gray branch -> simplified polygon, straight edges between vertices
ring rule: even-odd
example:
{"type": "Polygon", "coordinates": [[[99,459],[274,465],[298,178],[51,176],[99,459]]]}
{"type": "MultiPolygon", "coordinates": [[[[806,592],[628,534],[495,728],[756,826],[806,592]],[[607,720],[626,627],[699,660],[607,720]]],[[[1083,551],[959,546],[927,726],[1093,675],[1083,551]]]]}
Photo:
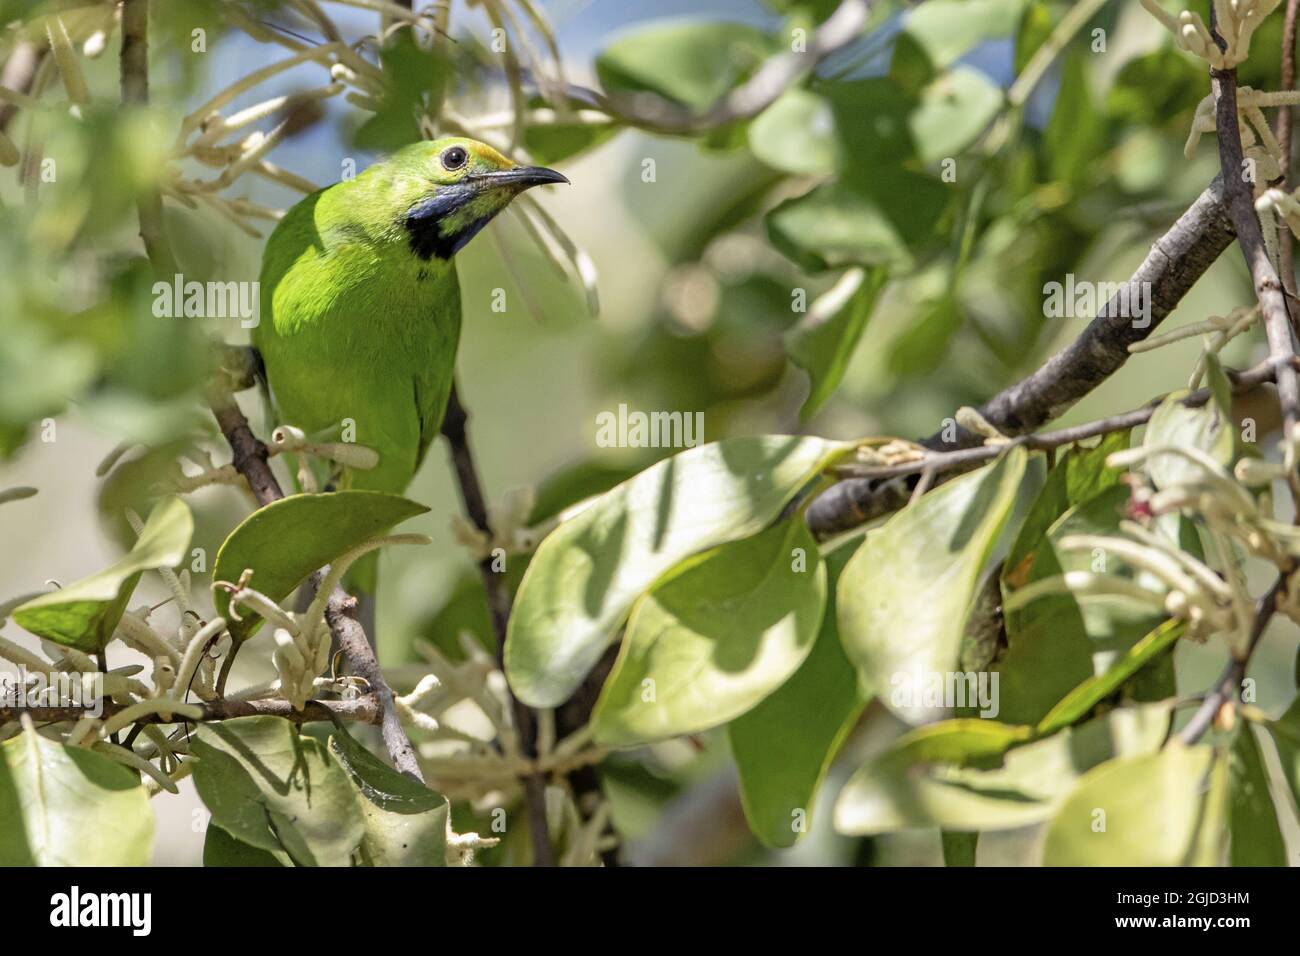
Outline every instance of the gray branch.
{"type": "MultiPolygon", "coordinates": [[[[987,421],[1008,437],[1026,434],[1059,416],[1121,368],[1129,357],[1128,346],[1149,336],[1236,236],[1226,209],[1222,177],[1216,178],[1153,247],[1137,271],[1075,340],[1056,354],[1030,376],[1000,392],[979,409],[987,421]],[[1128,303],[1150,301],[1149,324],[1128,317],[1128,303]]],[[[817,537],[824,539],[849,530],[906,504],[908,489],[871,479],[852,479],[837,483],[811,503],[807,512],[808,525],[817,537]]],[[[954,442],[944,442],[940,431],[920,443],[929,448],[946,451],[982,443],[983,438],[957,427],[954,442]]]]}

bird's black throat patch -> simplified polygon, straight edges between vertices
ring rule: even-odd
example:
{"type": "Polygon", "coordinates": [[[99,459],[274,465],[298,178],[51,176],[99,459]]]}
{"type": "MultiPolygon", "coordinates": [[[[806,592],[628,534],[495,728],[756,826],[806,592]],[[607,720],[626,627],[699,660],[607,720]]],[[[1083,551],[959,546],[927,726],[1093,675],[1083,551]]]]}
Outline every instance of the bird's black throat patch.
{"type": "Polygon", "coordinates": [[[431,257],[449,261],[492,217],[475,220],[456,231],[448,232],[445,228],[448,217],[474,198],[476,190],[468,184],[459,183],[448,186],[439,186],[435,195],[420,201],[408,211],[403,221],[412,251],[422,260],[428,261],[431,257]]]}

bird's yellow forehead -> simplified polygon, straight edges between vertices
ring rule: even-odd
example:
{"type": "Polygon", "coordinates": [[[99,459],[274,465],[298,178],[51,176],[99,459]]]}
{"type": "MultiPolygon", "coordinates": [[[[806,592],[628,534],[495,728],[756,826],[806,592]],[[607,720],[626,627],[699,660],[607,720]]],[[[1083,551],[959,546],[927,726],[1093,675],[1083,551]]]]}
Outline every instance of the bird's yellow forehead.
{"type": "Polygon", "coordinates": [[[469,155],[468,165],[483,169],[508,169],[516,165],[510,159],[488,144],[473,139],[461,137],[447,137],[433,141],[428,144],[429,157],[435,159],[441,156],[446,150],[454,146],[462,147],[469,155]]]}

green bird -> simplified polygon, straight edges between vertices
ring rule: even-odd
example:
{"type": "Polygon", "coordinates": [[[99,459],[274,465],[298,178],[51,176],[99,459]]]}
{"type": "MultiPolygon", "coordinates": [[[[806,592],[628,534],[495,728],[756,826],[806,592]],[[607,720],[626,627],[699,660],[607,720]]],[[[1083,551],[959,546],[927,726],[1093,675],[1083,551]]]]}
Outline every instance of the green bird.
{"type": "MultiPolygon", "coordinates": [[[[345,469],[329,477],[333,487],[404,493],[440,430],[451,388],[463,314],[454,256],[523,190],[546,183],[568,183],[566,176],[548,168],[517,165],[490,146],[464,137],[411,144],[356,176],[308,195],[288,212],[267,241],[260,277],[260,320],[252,335],[263,361],[277,419],[326,440],[350,439],[379,453],[374,469],[345,469]]],[[[370,561],[353,576],[354,585],[373,591],[375,565],[370,561]]]]}

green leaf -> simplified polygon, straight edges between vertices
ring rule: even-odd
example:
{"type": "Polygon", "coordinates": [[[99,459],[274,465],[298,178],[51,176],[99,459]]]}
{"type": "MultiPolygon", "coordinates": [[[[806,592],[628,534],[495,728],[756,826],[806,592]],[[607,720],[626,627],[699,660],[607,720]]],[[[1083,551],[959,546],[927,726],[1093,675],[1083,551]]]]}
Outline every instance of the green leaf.
{"type": "Polygon", "coordinates": [[[936,761],[964,765],[988,758],[999,757],[1012,747],[1033,740],[1033,728],[1011,725],[986,718],[954,718],[922,726],[910,731],[891,748],[894,753],[912,762],[931,762],[936,761]]]}
{"type": "Polygon", "coordinates": [[[982,72],[971,67],[959,66],[941,74],[921,91],[920,102],[911,115],[909,125],[922,163],[930,163],[957,156],[977,139],[1002,108],[1004,98],[1003,91],[982,72]]]}
{"type": "Polygon", "coordinates": [[[209,823],[206,831],[203,852],[203,866],[208,867],[286,867],[293,866],[293,862],[283,850],[269,851],[251,846],[235,838],[214,823],[209,823]]]}
{"type": "Polygon", "coordinates": [[[1083,772],[1119,754],[1154,752],[1161,745],[1169,725],[1169,709],[1161,704],[1118,710],[1052,736],[1026,743],[1032,728],[1008,726],[989,720],[950,720],[920,728],[909,733],[852,775],[839,796],[835,812],[836,828],[844,833],[867,835],[920,827],[936,827],[956,831],[1011,829],[1045,820],[1083,772]]]}
{"type": "MultiPolygon", "coordinates": [[[[236,527],[221,545],[213,569],[213,581],[237,582],[247,568],[253,571],[248,585],[278,602],[286,597],[313,572],[404,520],[427,511],[426,507],[402,497],[378,491],[349,490],[325,493],[292,495],[257,510],[236,527]]],[[[218,613],[230,620],[230,633],[236,642],[245,641],[261,625],[261,618],[248,613],[241,622],[229,619],[229,593],[217,590],[214,601],[218,613]]]]}
{"type": "Polygon", "coordinates": [[[1282,768],[1295,800],[1300,805],[1300,697],[1297,697],[1282,716],[1275,721],[1269,721],[1266,726],[1274,740],[1282,768]]]}
{"type": "Polygon", "coordinates": [[[940,836],[945,867],[974,867],[976,863],[977,848],[979,832],[961,832],[942,830],[940,836]]]}
{"type": "Polygon", "coordinates": [[[801,87],[794,87],[785,91],[774,103],[755,118],[747,130],[749,148],[759,160],[777,170],[796,175],[832,175],[842,161],[832,105],[824,98],[801,87]]]}
{"type": "Polygon", "coordinates": [[[1009,36],[1016,30],[1026,0],[930,0],[907,12],[903,29],[926,51],[934,67],[943,67],[952,63],[977,44],[984,40],[1009,36]]]}
{"type": "Polygon", "coordinates": [[[785,348],[792,362],[807,372],[811,380],[810,392],[801,409],[801,419],[806,421],[819,409],[838,387],[870,317],[886,278],[884,270],[863,271],[856,269],[845,274],[831,291],[815,300],[811,309],[785,336],[785,348]]]}
{"type": "Polygon", "coordinates": [[[851,446],[808,437],[766,436],[730,439],[694,448],[659,462],[605,494],[553,531],[540,545],[520,585],[510,622],[505,651],[505,672],[517,696],[532,707],[556,707],[569,697],[601,656],[637,598],[683,560],[718,545],[746,538],[769,526],[800,488],[851,446]]]}
{"type": "Polygon", "coordinates": [[[356,131],[355,141],[358,146],[376,150],[395,150],[422,138],[418,117],[436,109],[444,94],[453,67],[436,47],[429,50],[422,49],[415,41],[413,30],[400,30],[391,34],[379,50],[380,63],[383,75],[388,85],[379,99],[378,108],[356,131]]]}
{"type": "Polygon", "coordinates": [[[68,747],[42,736],[29,726],[21,734],[0,744],[0,819],[6,822],[0,830],[0,866],[146,866],[151,860],[155,823],[152,808],[136,773],[103,755],[81,747],[68,747]]]}
{"type": "Polygon", "coordinates": [[[694,21],[686,23],[653,24],[612,42],[596,58],[596,73],[603,87],[608,93],[623,94],[650,91],[697,110],[704,110],[745,79],[776,49],[775,41],[761,30],[739,23],[694,21]]]}
{"type": "Polygon", "coordinates": [[[951,341],[964,322],[961,306],[951,294],[945,294],[923,306],[916,319],[905,327],[892,343],[888,359],[888,370],[899,376],[917,376],[931,373],[944,362],[951,341]]]}
{"type": "MultiPolygon", "coordinates": [[[[1095,596],[1081,602],[1069,593],[1046,595],[1022,608],[1008,610],[1005,617],[1008,648],[995,666],[1001,677],[1004,705],[1001,717],[1009,721],[1038,724],[1065,697],[1090,678],[1105,672],[1166,617],[1164,611],[1126,597],[1095,596]]],[[[1131,496],[1126,486],[1114,484],[1067,512],[1052,525],[1034,555],[1025,580],[1028,584],[1073,570],[1092,570],[1098,556],[1086,551],[1065,552],[1055,546],[1063,538],[1075,534],[1117,535],[1131,496]]],[[[1157,677],[1155,686],[1144,690],[1142,696],[1154,699],[1175,692],[1170,656],[1155,655],[1150,666],[1142,672],[1157,677]]],[[[1139,577],[1118,561],[1109,561],[1104,572],[1134,581],[1139,577]]],[[[1162,586],[1143,577],[1140,584],[1162,595],[1162,586]]]]}
{"type": "MultiPolygon", "coordinates": [[[[619,131],[620,127],[613,122],[603,123],[580,122],[558,113],[552,122],[529,124],[524,131],[524,145],[535,163],[550,165],[572,157],[606,141],[619,131]]],[[[536,97],[529,105],[533,108],[542,108],[550,105],[536,97]]],[[[569,108],[574,111],[584,108],[583,104],[570,103],[569,108]]]]}
{"type": "Polygon", "coordinates": [[[992,464],[941,485],[868,534],[839,581],[837,593],[839,631],[849,659],[855,663],[864,682],[904,720],[919,724],[938,715],[934,708],[899,699],[900,681],[910,685],[911,679],[952,672],[957,664],[966,614],[974,596],[983,566],[1015,499],[1028,455],[1017,446],[992,464]]]}
{"type": "Polygon", "coordinates": [[[845,656],[838,635],[833,598],[835,583],[857,544],[839,547],[825,559],[829,600],[815,644],[798,671],[768,697],[728,725],[729,742],[739,775],[742,803],[751,830],[766,846],[790,847],[810,829],[816,797],[834,756],[861,714],[869,696],[860,689],[856,672],[845,656]]]}
{"type": "MultiPolygon", "coordinates": [[[[1166,446],[1194,448],[1204,452],[1224,466],[1230,465],[1233,457],[1234,431],[1229,415],[1213,401],[1195,409],[1184,406],[1179,400],[1187,392],[1178,392],[1167,396],[1150,418],[1142,445],[1147,448],[1166,446]]],[[[1199,477],[1203,472],[1200,466],[1177,454],[1159,454],[1147,459],[1143,467],[1157,488],[1164,489],[1199,477]]]]}
{"type": "Polygon", "coordinates": [[[1087,679],[1067,695],[1044,716],[1037,729],[1039,734],[1049,734],[1080,719],[1101,701],[1115,692],[1145,665],[1171,646],[1186,631],[1186,622],[1171,619],[1160,624],[1140,640],[1102,674],[1087,679]]]}
{"type": "Polygon", "coordinates": [[[1239,730],[1229,758],[1230,786],[1231,866],[1287,866],[1287,854],[1261,753],[1251,725],[1246,722],[1239,730]]]}
{"type": "Polygon", "coordinates": [[[1092,448],[1074,444],[1061,453],[1039,493],[1030,506],[1005,559],[1003,577],[1004,587],[1011,589],[1023,586],[1027,582],[1030,568],[1040,548],[1047,543],[1047,534],[1052,525],[1069,509],[1086,501],[1119,482],[1120,472],[1105,465],[1105,460],[1111,453],[1127,449],[1130,441],[1130,431],[1124,430],[1107,434],[1092,448]]]}
{"type": "Polygon", "coordinates": [[[776,248],[804,269],[813,272],[853,265],[907,267],[913,259],[902,236],[872,196],[837,181],[818,187],[803,195],[783,202],[768,213],[765,221],[769,239],[776,248]]]}
{"type": "Polygon", "coordinates": [[[1117,758],[1088,771],[1056,812],[1046,832],[1043,863],[1050,866],[1181,866],[1209,863],[1202,842],[1201,821],[1207,806],[1217,795],[1204,792],[1214,753],[1210,747],[1187,747],[1175,743],[1155,754],[1117,758]]]}
{"type": "Polygon", "coordinates": [[[365,827],[361,850],[363,860],[370,866],[445,866],[449,806],[446,799],[422,784],[398,772],[376,757],[338,726],[328,742],[330,751],[346,773],[358,796],[365,827]]]}
{"type": "Polygon", "coordinates": [[[1050,174],[1054,179],[1081,187],[1096,173],[1095,161],[1106,145],[1107,127],[1105,118],[1093,102],[1089,87],[1084,55],[1078,53],[1065,57],[1061,77],[1061,83],[1049,122],[1043,134],[1042,154],[1047,157],[1050,174]]]}
{"type": "Polygon", "coordinates": [[[630,616],[620,653],[591,716],[595,740],[605,746],[628,745],[701,731],[719,725],[745,713],[783,684],[806,659],[817,636],[826,602],[826,572],[815,540],[798,514],[753,537],[723,545],[681,565],[637,603],[630,616]]]}
{"type": "Polygon", "coordinates": [[[176,496],[160,500],[152,511],[139,538],[129,553],[110,567],[94,575],[26,602],[14,610],[13,617],[16,623],[38,636],[88,652],[100,652],[110,639],[143,572],[178,565],[185,557],[193,531],[193,518],[186,504],[176,496]]]}
{"type": "Polygon", "coordinates": [[[242,842],[266,851],[285,850],[296,864],[312,866],[347,866],[365,833],[362,814],[347,775],[330,756],[324,744],[314,738],[299,735],[293,723],[279,717],[257,716],[200,724],[192,739],[193,754],[199,758],[193,774],[199,795],[212,814],[212,822],[242,842]]]}

